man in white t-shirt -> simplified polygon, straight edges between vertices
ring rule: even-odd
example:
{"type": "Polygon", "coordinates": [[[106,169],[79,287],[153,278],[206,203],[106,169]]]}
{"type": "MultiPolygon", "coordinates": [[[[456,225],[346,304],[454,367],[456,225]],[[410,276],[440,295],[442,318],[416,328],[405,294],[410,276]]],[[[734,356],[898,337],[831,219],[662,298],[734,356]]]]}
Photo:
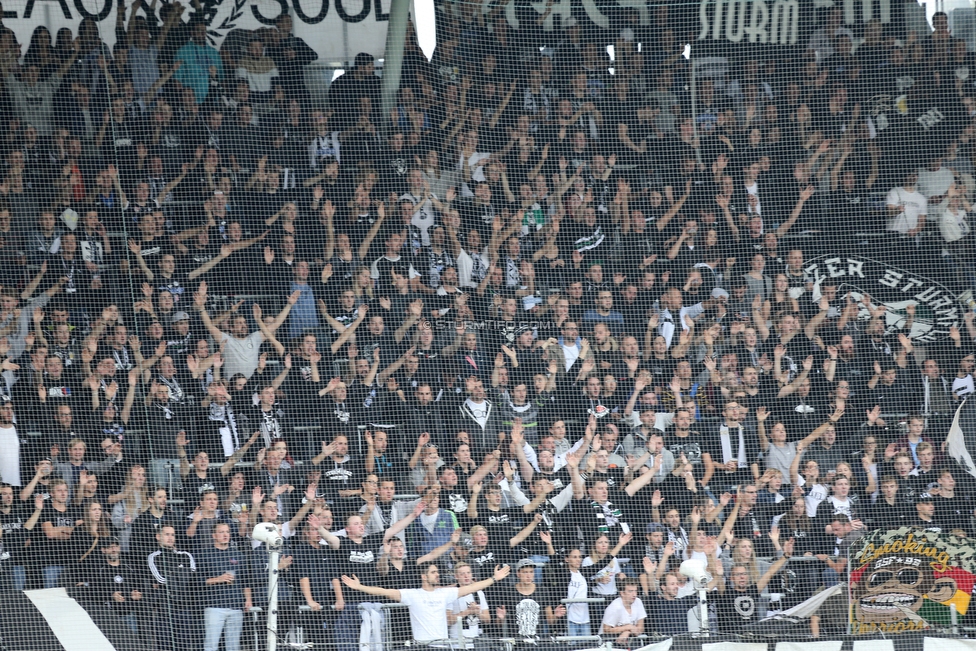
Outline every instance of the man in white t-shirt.
{"type": "Polygon", "coordinates": [[[646,612],[642,602],[638,597],[638,580],[629,578],[624,581],[618,598],[611,602],[605,610],[599,633],[601,635],[616,635],[616,644],[622,644],[631,637],[642,635],[644,631],[644,621],[646,617],[646,612]]]}
{"type": "MultiPolygon", "coordinates": [[[[481,625],[490,623],[491,618],[488,603],[483,591],[478,592],[459,597],[456,601],[449,605],[447,612],[447,619],[450,626],[450,639],[454,640],[458,639],[459,627],[463,627],[460,633],[466,638],[478,638],[482,633],[481,625]]],[[[460,588],[474,584],[472,567],[466,563],[457,563],[452,570],[460,588]]]]}
{"type": "Polygon", "coordinates": [[[0,482],[18,487],[22,486],[20,466],[20,439],[14,421],[13,403],[8,399],[4,398],[0,400],[0,482]]]}
{"type": "Polygon", "coordinates": [[[942,157],[938,157],[931,160],[927,167],[918,169],[917,191],[925,196],[930,206],[937,206],[946,196],[948,190],[955,180],[952,170],[944,166],[942,157]]]}
{"type": "MultiPolygon", "coordinates": [[[[429,184],[420,169],[414,168],[407,174],[407,181],[408,191],[399,197],[400,202],[408,201],[413,204],[415,211],[412,216],[411,224],[421,230],[422,245],[426,247],[430,246],[430,232],[436,220],[437,212],[446,212],[446,208],[435,194],[431,192],[429,184]]],[[[448,203],[453,198],[450,194],[447,199],[448,203]]]]}
{"type": "Polygon", "coordinates": [[[249,379],[257,369],[261,352],[261,346],[285,321],[302,293],[296,291],[289,295],[284,307],[271,323],[267,324],[262,321],[262,313],[257,303],[253,305],[253,316],[259,327],[258,331],[250,332],[247,318],[242,314],[232,314],[229,320],[229,330],[225,333],[212,321],[206,309],[208,284],[202,281],[193,298],[194,308],[199,312],[202,322],[212,337],[223,346],[224,365],[222,371],[225,377],[230,378],[239,372],[249,379]]]}
{"type": "Polygon", "coordinates": [[[890,190],[886,199],[887,208],[890,216],[886,230],[909,236],[915,236],[924,229],[927,212],[927,198],[917,190],[918,174],[913,170],[906,174],[903,185],[890,190]]]}
{"type": "Polygon", "coordinates": [[[439,572],[436,565],[428,565],[422,576],[422,589],[396,590],[362,585],[354,574],[351,578],[345,575],[341,577],[342,583],[348,588],[376,596],[384,597],[409,606],[412,636],[415,641],[422,643],[449,640],[446,611],[462,597],[482,591],[508,576],[511,568],[507,565],[503,566],[496,565],[492,577],[469,585],[456,588],[439,588],[439,572]]]}

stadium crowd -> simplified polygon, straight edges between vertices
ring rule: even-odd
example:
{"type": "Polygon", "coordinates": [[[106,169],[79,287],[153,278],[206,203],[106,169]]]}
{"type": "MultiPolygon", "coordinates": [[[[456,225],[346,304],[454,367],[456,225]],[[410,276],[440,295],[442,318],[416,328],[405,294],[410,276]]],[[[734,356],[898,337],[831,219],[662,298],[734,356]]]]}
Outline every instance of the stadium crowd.
{"type": "Polygon", "coordinates": [[[111,49],[92,20],[54,35],[39,26],[27,44],[0,28],[2,144],[0,154],[0,590],[66,586],[100,624],[160,649],[239,649],[247,609],[267,606],[267,547],[249,536],[261,521],[279,524],[287,542],[279,566],[280,630],[299,624],[312,642],[345,651],[464,636],[548,648],[553,635],[600,635],[628,647],[641,635],[686,633],[697,596],[677,566],[692,557],[707,564],[717,629],[737,631],[771,608],[789,608],[844,578],[848,550],[865,531],[902,525],[971,534],[974,485],[946,455],[945,440],[958,401],[973,390],[974,311],[940,338],[913,341],[935,323],[909,291],[897,307],[873,298],[850,278],[811,274],[809,261],[824,254],[868,256],[907,276],[922,275],[972,297],[974,58],[937,13],[932,34],[906,33],[873,19],[856,35],[833,9],[793,47],[727,46],[723,63],[692,79],[685,16],[658,5],[647,27],[625,10],[610,31],[595,31],[571,17],[554,32],[509,29],[500,5],[483,15],[469,2],[439,16],[439,44],[429,63],[409,36],[396,105],[385,114],[373,57],[361,53],[319,104],[302,81],[316,54],[283,14],[269,29],[233,32],[215,49],[200,14],[174,3],[136,3],[120,12],[111,49]],[[940,106],[939,134],[911,131],[917,112],[940,106]],[[879,108],[879,97],[896,98],[905,111],[879,108]]]}

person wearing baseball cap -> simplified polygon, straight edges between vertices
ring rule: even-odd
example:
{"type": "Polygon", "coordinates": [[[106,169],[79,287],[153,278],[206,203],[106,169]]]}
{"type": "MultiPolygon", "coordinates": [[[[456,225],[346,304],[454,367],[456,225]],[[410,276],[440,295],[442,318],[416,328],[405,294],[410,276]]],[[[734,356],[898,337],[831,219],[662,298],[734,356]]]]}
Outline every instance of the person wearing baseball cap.
{"type": "Polygon", "coordinates": [[[530,648],[535,646],[535,641],[542,633],[542,622],[548,608],[556,609],[561,605],[548,589],[538,583],[536,578],[538,564],[529,558],[523,558],[515,564],[516,582],[514,586],[501,586],[492,596],[496,621],[505,636],[514,637],[518,640],[516,646],[530,648]]]}

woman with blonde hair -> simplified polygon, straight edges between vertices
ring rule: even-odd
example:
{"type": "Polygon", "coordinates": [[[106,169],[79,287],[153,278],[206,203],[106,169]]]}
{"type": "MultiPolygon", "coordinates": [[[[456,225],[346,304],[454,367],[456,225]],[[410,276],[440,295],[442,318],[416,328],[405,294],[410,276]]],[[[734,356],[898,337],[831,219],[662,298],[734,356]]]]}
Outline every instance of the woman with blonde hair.
{"type": "Polygon", "coordinates": [[[371,276],[369,267],[361,266],[356,269],[353,274],[353,278],[350,287],[355,295],[357,304],[367,302],[375,298],[374,289],[374,282],[371,276]]]}
{"type": "Polygon", "coordinates": [[[765,573],[769,569],[770,563],[755,556],[753,542],[747,538],[737,538],[731,554],[724,554],[721,558],[726,576],[731,576],[732,567],[739,566],[745,567],[749,573],[750,581],[757,582],[765,573]]]}
{"type": "Polygon", "coordinates": [[[144,467],[138,464],[132,466],[128,471],[122,491],[108,498],[108,504],[114,504],[111,517],[113,525],[118,531],[121,550],[128,553],[132,534],[132,524],[138,516],[144,512],[151,506],[150,497],[146,484],[146,471],[144,467]]]}

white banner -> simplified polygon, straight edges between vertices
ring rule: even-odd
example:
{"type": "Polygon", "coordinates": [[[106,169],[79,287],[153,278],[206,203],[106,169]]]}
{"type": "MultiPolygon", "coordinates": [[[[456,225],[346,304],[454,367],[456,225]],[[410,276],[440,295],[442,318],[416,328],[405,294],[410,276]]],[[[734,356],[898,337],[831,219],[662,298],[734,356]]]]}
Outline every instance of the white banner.
{"type": "MultiPolygon", "coordinates": [[[[219,46],[224,36],[233,29],[251,30],[272,25],[282,12],[292,14],[295,35],[305,40],[319,55],[319,62],[327,64],[340,64],[353,59],[358,52],[367,52],[377,57],[383,57],[391,0],[203,0],[202,4],[209,19],[209,29],[214,43],[219,46]]],[[[54,37],[59,29],[67,26],[76,36],[81,19],[90,17],[97,22],[102,40],[111,47],[115,42],[116,12],[119,0],[7,0],[3,2],[3,25],[13,30],[25,52],[35,27],[45,25],[54,37]]],[[[184,19],[191,13],[190,1],[182,2],[187,8],[184,19]]]]}
{"type": "Polygon", "coordinates": [[[801,642],[787,641],[781,641],[776,643],[775,651],[841,651],[843,641],[805,641],[801,642]]]}
{"type": "Polygon", "coordinates": [[[925,637],[923,643],[923,651],[976,651],[976,640],[951,638],[933,638],[925,637]]]}
{"type": "Polygon", "coordinates": [[[768,651],[769,644],[765,643],[747,643],[725,642],[702,644],[702,651],[768,651]]]}

